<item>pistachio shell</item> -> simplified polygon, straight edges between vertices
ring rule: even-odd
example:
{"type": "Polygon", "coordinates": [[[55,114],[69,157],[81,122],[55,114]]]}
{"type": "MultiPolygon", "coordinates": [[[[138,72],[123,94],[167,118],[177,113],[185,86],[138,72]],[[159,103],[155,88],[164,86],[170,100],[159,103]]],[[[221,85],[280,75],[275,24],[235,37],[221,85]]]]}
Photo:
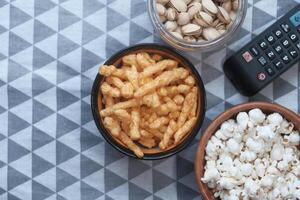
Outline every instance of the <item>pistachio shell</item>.
{"type": "Polygon", "coordinates": [[[170,0],[169,5],[170,3],[170,6],[174,8],[179,12],[186,12],[187,10],[187,4],[182,0],[170,0]]]}
{"type": "Polygon", "coordinates": [[[209,14],[216,15],[218,13],[218,9],[214,2],[211,0],[202,0],[202,5],[204,10],[208,12],[209,14]]]}
{"type": "Polygon", "coordinates": [[[159,15],[160,15],[164,16],[166,13],[166,8],[161,4],[157,3],[156,5],[156,9],[159,15]]]}
{"type": "Polygon", "coordinates": [[[172,21],[168,21],[165,23],[165,27],[168,31],[172,32],[175,31],[175,30],[178,26],[176,22],[172,21]]]}
{"type": "Polygon", "coordinates": [[[177,16],[177,11],[173,8],[168,8],[166,12],[166,16],[169,21],[173,21],[176,20],[177,16]]]}
{"type": "Polygon", "coordinates": [[[199,25],[193,24],[189,23],[191,24],[189,24],[182,26],[182,33],[185,35],[197,35],[197,34],[201,33],[202,29],[199,25]]]}
{"type": "Polygon", "coordinates": [[[183,39],[183,37],[180,33],[176,32],[170,32],[172,35],[179,39],[183,39]]]}
{"type": "Polygon", "coordinates": [[[204,28],[202,33],[203,37],[207,40],[213,40],[217,38],[221,35],[215,28],[210,27],[208,28],[204,28]]]}
{"type": "Polygon", "coordinates": [[[185,25],[189,23],[190,21],[190,17],[188,13],[186,12],[182,12],[178,14],[178,17],[177,21],[178,25],[185,25]]]}
{"type": "Polygon", "coordinates": [[[226,24],[229,24],[231,21],[231,19],[228,13],[224,8],[219,6],[218,8],[219,12],[218,12],[217,16],[219,20],[226,24]]]}
{"type": "Polygon", "coordinates": [[[198,25],[205,27],[211,26],[211,25],[213,22],[213,17],[206,13],[207,12],[200,11],[195,17],[195,21],[196,21],[198,25]]]}
{"type": "Polygon", "coordinates": [[[200,11],[201,11],[202,7],[201,3],[195,2],[195,4],[194,2],[192,6],[191,3],[188,8],[188,12],[191,20],[192,19],[193,19],[196,14],[200,11]]]}

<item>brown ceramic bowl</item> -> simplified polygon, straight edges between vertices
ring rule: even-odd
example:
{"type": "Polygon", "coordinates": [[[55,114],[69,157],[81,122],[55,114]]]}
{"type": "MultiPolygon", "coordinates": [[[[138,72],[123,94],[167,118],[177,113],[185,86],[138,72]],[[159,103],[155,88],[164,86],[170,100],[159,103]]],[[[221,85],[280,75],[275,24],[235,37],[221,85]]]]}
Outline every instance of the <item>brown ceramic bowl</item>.
{"type": "Polygon", "coordinates": [[[212,191],[206,184],[201,181],[201,177],[203,177],[204,171],[204,167],[206,163],[204,158],[205,156],[205,147],[211,136],[213,136],[220,127],[222,123],[229,119],[235,118],[238,113],[244,111],[246,112],[254,108],[260,108],[264,113],[269,114],[276,112],[281,114],[284,118],[291,122],[295,125],[295,129],[300,131],[300,117],[299,115],[284,107],[277,104],[270,103],[264,102],[252,102],[250,103],[246,103],[235,106],[219,115],[208,127],[203,134],[201,138],[196,152],[195,163],[195,170],[196,180],[199,188],[205,200],[218,200],[213,195],[212,191]]]}
{"type": "MultiPolygon", "coordinates": [[[[189,70],[190,74],[193,75],[196,81],[196,86],[199,88],[198,97],[197,120],[193,128],[181,141],[178,145],[172,145],[164,151],[158,148],[149,149],[141,147],[144,153],[144,157],[141,159],[148,160],[152,160],[164,158],[168,157],[177,153],[184,149],[192,141],[199,131],[201,127],[202,123],[204,119],[206,107],[206,98],[204,86],[201,78],[193,64],[186,59],[175,51],[167,47],[157,44],[139,44],[122,50],[114,55],[103,64],[108,65],[114,65],[117,67],[122,67],[120,66],[122,59],[122,57],[126,55],[141,52],[146,52],[152,54],[156,53],[160,55],[165,58],[176,60],[179,64],[181,66],[189,70]]],[[[104,127],[102,118],[99,113],[103,107],[101,90],[100,89],[101,84],[104,82],[105,78],[97,73],[92,90],[91,99],[91,106],[94,120],[100,132],[106,141],[119,151],[129,156],[136,158],[136,156],[118,139],[113,137],[108,130],[104,127]]]]}

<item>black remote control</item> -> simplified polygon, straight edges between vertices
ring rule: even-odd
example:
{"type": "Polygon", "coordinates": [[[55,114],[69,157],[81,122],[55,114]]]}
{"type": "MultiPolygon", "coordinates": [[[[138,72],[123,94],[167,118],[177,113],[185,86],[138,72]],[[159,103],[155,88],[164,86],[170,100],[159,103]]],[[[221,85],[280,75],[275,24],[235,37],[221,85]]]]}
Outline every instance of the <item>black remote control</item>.
{"type": "Polygon", "coordinates": [[[297,62],[300,60],[300,4],[293,9],[272,25],[228,59],[224,62],[224,72],[226,75],[241,94],[247,96],[252,96],[258,92],[280,75],[290,68],[297,62]]]}

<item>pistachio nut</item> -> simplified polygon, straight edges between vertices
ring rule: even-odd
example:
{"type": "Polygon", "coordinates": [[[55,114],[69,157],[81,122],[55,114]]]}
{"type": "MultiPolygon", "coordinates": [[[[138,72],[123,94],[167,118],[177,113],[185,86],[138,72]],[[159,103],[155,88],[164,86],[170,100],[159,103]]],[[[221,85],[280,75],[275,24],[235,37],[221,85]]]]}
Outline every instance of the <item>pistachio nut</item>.
{"type": "Polygon", "coordinates": [[[228,1],[221,4],[221,6],[228,12],[230,12],[232,9],[232,4],[231,0],[228,1]]]}
{"type": "Polygon", "coordinates": [[[195,16],[195,20],[197,24],[203,27],[207,27],[212,25],[213,21],[213,17],[206,13],[206,12],[201,11],[196,15],[195,16]]]}
{"type": "Polygon", "coordinates": [[[232,10],[236,11],[237,9],[238,11],[239,5],[239,0],[232,0],[232,10]]]}
{"type": "Polygon", "coordinates": [[[219,21],[221,20],[218,19],[214,20],[211,26],[214,27],[215,27],[221,22],[219,21]]]}
{"type": "Polygon", "coordinates": [[[166,16],[169,21],[173,21],[176,20],[177,16],[177,11],[173,8],[168,8],[166,12],[166,16]]]}
{"type": "Polygon", "coordinates": [[[198,43],[205,42],[205,39],[202,37],[198,37],[197,41],[198,43]]]}
{"type": "Polygon", "coordinates": [[[227,31],[225,29],[221,29],[217,31],[221,34],[221,35],[225,33],[227,31]]]}
{"type": "Polygon", "coordinates": [[[226,25],[224,23],[220,23],[215,26],[215,27],[217,30],[226,29],[226,25]]]}
{"type": "Polygon", "coordinates": [[[233,22],[232,20],[230,23],[226,25],[226,29],[228,29],[232,26],[233,22]]]}
{"type": "Polygon", "coordinates": [[[232,11],[229,13],[229,15],[232,21],[234,21],[236,18],[236,12],[232,11]]]}
{"type": "Polygon", "coordinates": [[[182,34],[181,27],[178,26],[175,30],[174,32],[176,32],[180,34],[181,36],[182,34]]]}
{"type": "Polygon", "coordinates": [[[175,30],[178,26],[176,22],[174,21],[168,21],[165,23],[165,28],[169,31],[171,32],[175,31],[175,30]]]}
{"type": "Polygon", "coordinates": [[[186,41],[191,42],[196,42],[197,40],[195,37],[191,36],[185,36],[182,38],[186,41]]]}
{"type": "Polygon", "coordinates": [[[214,0],[219,3],[230,2],[232,0],[214,0]]]}
{"type": "Polygon", "coordinates": [[[163,5],[167,4],[170,0],[156,0],[156,2],[162,4],[163,5]]]}
{"type": "Polygon", "coordinates": [[[183,39],[183,37],[180,33],[176,32],[170,32],[172,35],[179,39],[183,39]]]}
{"type": "Polygon", "coordinates": [[[161,15],[159,15],[159,18],[162,23],[164,23],[167,19],[165,16],[161,15]]]}
{"type": "Polygon", "coordinates": [[[186,12],[187,10],[187,4],[182,0],[170,0],[169,5],[174,8],[179,12],[186,12]]]}
{"type": "Polygon", "coordinates": [[[191,3],[188,8],[188,13],[190,17],[190,19],[193,19],[196,14],[200,11],[201,11],[202,7],[201,3],[197,2],[195,2],[195,4],[194,2],[192,6],[191,3]]]}
{"type": "Polygon", "coordinates": [[[217,16],[219,20],[226,24],[229,24],[231,21],[231,19],[228,13],[223,7],[219,6],[218,8],[219,12],[218,12],[217,16]]]}
{"type": "Polygon", "coordinates": [[[202,6],[204,10],[208,12],[208,13],[212,15],[216,15],[218,13],[218,9],[214,2],[211,0],[202,0],[202,6]]]}
{"type": "Polygon", "coordinates": [[[192,0],[190,4],[197,3],[201,3],[202,0],[192,0]]]}
{"type": "Polygon", "coordinates": [[[163,23],[167,31],[172,34],[177,38],[182,39],[186,41],[193,42],[200,42],[213,40],[217,38],[228,31],[234,23],[237,14],[237,10],[239,6],[240,0],[155,0],[156,4],[157,12],[161,22],[163,23]]]}
{"type": "Polygon", "coordinates": [[[166,8],[161,4],[157,3],[156,6],[157,11],[159,15],[164,16],[166,13],[166,8]]]}
{"type": "Polygon", "coordinates": [[[217,38],[221,35],[215,28],[209,27],[208,28],[204,28],[202,34],[204,38],[204,39],[209,40],[213,40],[217,38]]]}
{"type": "Polygon", "coordinates": [[[182,12],[178,14],[177,19],[178,17],[177,21],[178,25],[185,25],[189,23],[190,22],[190,18],[188,13],[186,12],[182,12]]]}
{"type": "Polygon", "coordinates": [[[195,24],[191,24],[192,23],[182,26],[182,33],[185,35],[195,35],[200,34],[202,30],[201,26],[195,24]]]}
{"type": "Polygon", "coordinates": [[[193,0],[183,0],[186,4],[187,5],[193,0]]]}

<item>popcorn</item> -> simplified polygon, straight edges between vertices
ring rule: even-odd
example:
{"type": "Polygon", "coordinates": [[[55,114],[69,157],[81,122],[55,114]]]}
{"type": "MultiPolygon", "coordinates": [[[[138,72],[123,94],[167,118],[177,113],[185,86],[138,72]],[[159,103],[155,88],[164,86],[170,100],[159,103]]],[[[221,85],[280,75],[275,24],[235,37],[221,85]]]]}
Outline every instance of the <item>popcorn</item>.
{"type": "Polygon", "coordinates": [[[214,192],[214,196],[223,200],[231,200],[244,199],[253,200],[260,199],[273,200],[277,199],[284,200],[295,200],[300,198],[300,163],[299,159],[300,153],[297,147],[300,142],[300,136],[298,131],[294,129],[294,125],[286,120],[278,113],[273,113],[269,115],[264,114],[260,109],[251,109],[248,113],[242,112],[237,115],[235,120],[231,119],[224,122],[208,142],[205,149],[206,153],[205,157],[206,163],[204,175],[201,180],[209,186],[214,192]]]}
{"type": "Polygon", "coordinates": [[[258,126],[257,129],[257,135],[261,138],[265,140],[272,139],[275,137],[275,134],[272,129],[271,126],[265,125],[267,126],[258,126]]]}
{"type": "Polygon", "coordinates": [[[237,117],[236,119],[238,124],[244,129],[246,129],[247,126],[249,121],[249,117],[247,113],[245,112],[240,112],[237,116],[237,117]]]}
{"type": "Polygon", "coordinates": [[[254,124],[258,124],[262,123],[265,119],[265,114],[259,109],[253,109],[249,111],[249,115],[250,119],[254,124]]]}
{"type": "Polygon", "coordinates": [[[231,140],[230,138],[227,142],[227,147],[229,148],[227,148],[229,152],[236,155],[239,154],[240,150],[240,146],[238,142],[235,140],[231,138],[231,140]]]}
{"type": "Polygon", "coordinates": [[[281,122],[282,124],[283,118],[279,113],[272,113],[274,114],[270,114],[267,118],[267,122],[271,125],[280,126],[281,122]]]}
{"type": "Polygon", "coordinates": [[[281,160],[283,157],[284,149],[283,145],[279,144],[274,144],[273,148],[271,152],[271,159],[274,160],[281,160]]]}

